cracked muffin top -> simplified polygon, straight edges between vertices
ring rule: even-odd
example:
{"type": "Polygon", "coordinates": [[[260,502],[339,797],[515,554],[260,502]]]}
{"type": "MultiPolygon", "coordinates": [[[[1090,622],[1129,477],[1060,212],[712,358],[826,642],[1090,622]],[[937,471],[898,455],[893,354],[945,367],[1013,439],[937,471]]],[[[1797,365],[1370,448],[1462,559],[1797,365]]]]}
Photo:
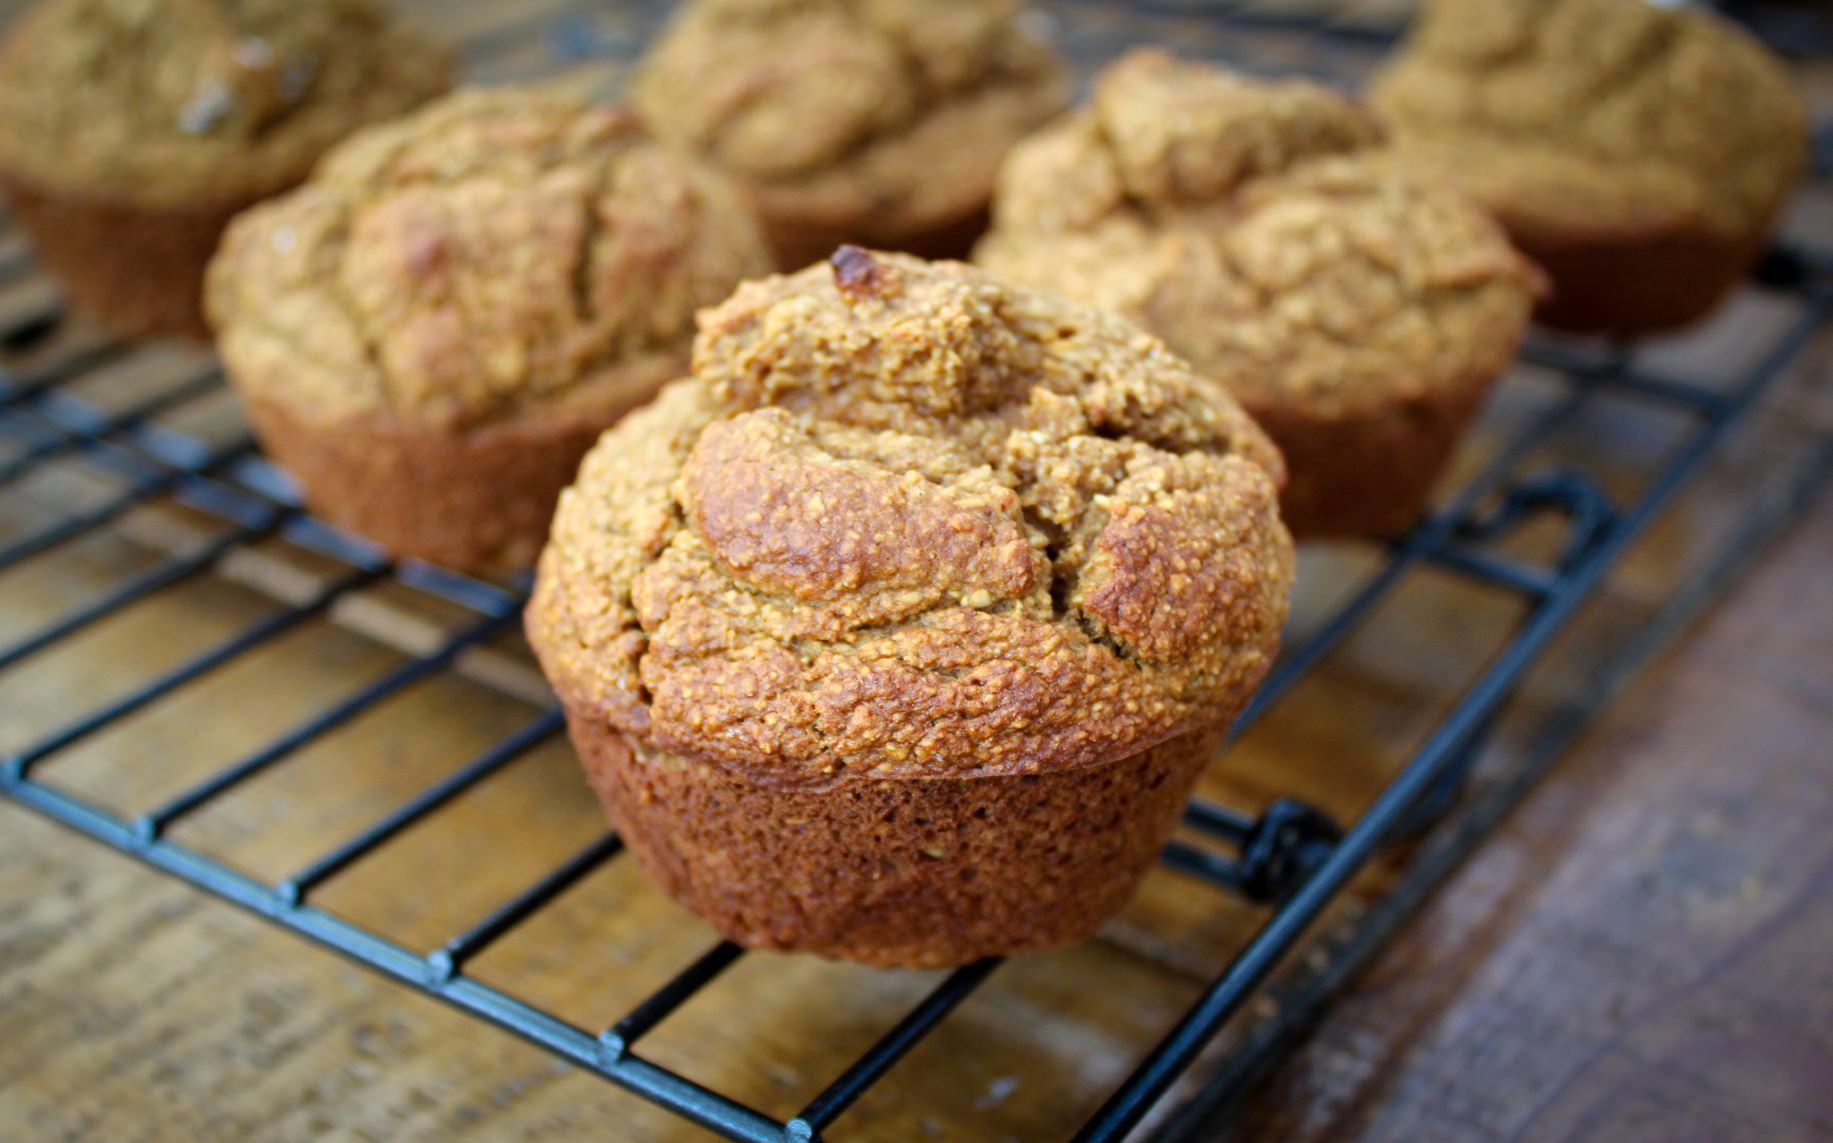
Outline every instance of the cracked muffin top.
{"type": "Polygon", "coordinates": [[[447,50],[400,25],[369,0],[48,0],[23,18],[0,53],[0,166],[37,184],[160,204],[262,193],[296,182],[327,147],[359,126],[401,114],[449,87],[453,65],[447,50]]]}
{"type": "Polygon", "coordinates": [[[1059,110],[1067,99],[1067,81],[1053,54],[1014,25],[1021,0],[701,0],[690,5],[646,57],[632,85],[632,101],[660,134],[695,148],[756,189],[812,216],[868,212],[923,217],[951,212],[962,199],[985,201],[998,157],[1011,142],[1059,110]]]}
{"type": "Polygon", "coordinates": [[[1412,396],[1496,370],[1514,350],[1539,282],[1491,218],[1453,191],[1404,177],[1383,147],[1381,126],[1357,103],[1307,82],[1262,82],[1144,49],[1122,58],[1099,76],[1089,105],[1018,145],[1001,168],[992,229],[974,256],[990,272],[1134,318],[1249,405],[1299,400],[1320,413],[1412,396]]]}
{"type": "Polygon", "coordinates": [[[1762,224],[1804,171],[1806,124],[1804,108],[1783,65],[1738,27],[1708,12],[1630,0],[1493,0],[1480,4],[1436,0],[1428,5],[1407,46],[1377,79],[1370,95],[1416,161],[1442,172],[1514,221],[1638,229],[1691,223],[1734,234],[1762,224]]]}
{"type": "Polygon", "coordinates": [[[770,263],[753,219],[722,178],[693,159],[650,140],[627,111],[597,106],[552,88],[489,88],[458,92],[408,118],[363,132],[329,155],[306,186],[245,213],[233,223],[210,270],[206,303],[238,382],[330,417],[382,413],[420,424],[467,424],[509,414],[528,404],[590,400],[595,382],[615,383],[618,367],[665,353],[686,360],[696,309],[725,297],[740,279],[766,271],[770,263]]]}
{"type": "Polygon", "coordinates": [[[661,750],[729,765],[762,782],[813,786],[840,780],[1035,773],[1110,761],[1233,713],[1268,667],[1285,614],[1294,554],[1275,507],[1283,466],[1271,444],[1228,396],[1129,323],[987,278],[971,267],[844,248],[827,264],[745,285],[726,303],[702,314],[692,373],[604,436],[562,498],[528,618],[531,639],[568,707],[661,750]]]}

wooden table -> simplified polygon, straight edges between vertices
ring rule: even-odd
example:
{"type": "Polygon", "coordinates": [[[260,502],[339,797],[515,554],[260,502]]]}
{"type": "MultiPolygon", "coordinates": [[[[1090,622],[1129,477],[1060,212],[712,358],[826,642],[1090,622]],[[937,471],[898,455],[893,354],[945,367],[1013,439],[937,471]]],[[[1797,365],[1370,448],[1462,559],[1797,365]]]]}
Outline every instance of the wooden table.
{"type": "MultiPolygon", "coordinates": [[[[1629,692],[1242,1113],[1234,1137],[1249,1139],[1822,1139],[1833,1128],[1833,732],[1833,500],[1826,495],[1737,592],[1629,692]]],[[[598,1082],[26,814],[0,804],[0,1138],[50,1140],[674,1138],[692,1135],[598,1082]]],[[[985,1139],[951,1116],[1000,1099],[1002,1075],[991,1075],[917,1120],[945,1138],[985,1139]]]]}
{"type": "Polygon", "coordinates": [[[1278,1077],[1243,1108],[1233,1138],[1294,1140],[1582,1139],[1806,1141],[1833,1137],[1833,576],[1833,495],[1823,493],[1788,540],[1705,622],[1632,689],[1331,1015],[1278,1077]]]}

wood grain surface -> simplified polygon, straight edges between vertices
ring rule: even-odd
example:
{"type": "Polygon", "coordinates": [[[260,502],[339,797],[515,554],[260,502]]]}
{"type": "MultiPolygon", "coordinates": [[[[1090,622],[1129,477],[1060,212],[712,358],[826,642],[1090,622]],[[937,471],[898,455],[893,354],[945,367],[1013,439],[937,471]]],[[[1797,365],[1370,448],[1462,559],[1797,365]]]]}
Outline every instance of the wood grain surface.
{"type": "Polygon", "coordinates": [[[1833,498],[1823,494],[1797,532],[1701,629],[1626,697],[1330,1017],[1278,1077],[1243,1108],[1231,1135],[1242,1139],[1427,1141],[1461,1139],[1806,1141],[1833,1138],[1833,691],[1833,498]]]}
{"type": "MultiPolygon", "coordinates": [[[[1242,1116],[1239,1138],[1825,1138],[1833,986],[1825,951],[1833,934],[1833,864],[1827,743],[1833,730],[1833,603],[1824,570],[1833,554],[1833,500],[1822,498],[1808,523],[1712,621],[1637,688],[1242,1116]]],[[[37,1140],[678,1138],[693,1133],[613,1089],[6,805],[0,812],[0,1138],[37,1140]]],[[[1121,1048],[1140,1046],[1188,994],[1189,984],[1137,954],[1103,942],[1019,962],[895,1074],[903,1081],[844,1121],[846,1138],[1055,1138],[1074,1117],[1056,1101],[1118,1079],[1121,1048]]],[[[736,1052],[749,1062],[714,1077],[780,1111],[915,998],[922,974],[878,974],[776,956],[751,959],[674,1024],[662,1058],[697,1071],[736,1052]]],[[[330,899],[344,911],[435,941],[500,865],[459,853],[488,823],[527,823],[499,845],[533,869],[597,827],[586,799],[552,796],[571,783],[570,761],[557,749],[464,807],[470,814],[363,871],[396,894],[345,892],[330,899]]],[[[588,990],[601,1020],[709,938],[622,867],[588,883],[480,972],[562,1008],[588,990]]],[[[258,852],[282,848],[285,814],[240,825],[258,852]]]]}

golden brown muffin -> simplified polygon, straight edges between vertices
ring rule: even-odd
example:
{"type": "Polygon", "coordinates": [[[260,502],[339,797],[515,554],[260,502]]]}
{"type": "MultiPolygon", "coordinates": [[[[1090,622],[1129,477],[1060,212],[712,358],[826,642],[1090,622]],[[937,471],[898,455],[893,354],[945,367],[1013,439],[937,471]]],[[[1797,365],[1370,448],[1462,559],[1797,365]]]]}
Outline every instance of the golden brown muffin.
{"type": "Polygon", "coordinates": [[[1030,291],[999,285],[969,267],[843,248],[829,264],[748,285],[702,318],[693,372],[603,437],[562,499],[527,616],[528,635],[561,699],[586,770],[626,843],[664,889],[738,942],[890,965],[942,965],[1046,947],[1084,937],[1124,902],[1173,828],[1196,774],[1273,659],[1292,575],[1292,544],[1276,513],[1279,454],[1228,396],[1131,324],[1030,291]]]}
{"type": "Polygon", "coordinates": [[[555,499],[600,431],[686,368],[696,308],[723,298],[739,280],[769,268],[764,240],[736,192],[714,171],[649,139],[628,111],[598,107],[551,89],[494,88],[458,92],[405,119],[358,134],[327,157],[308,185],[237,218],[209,272],[208,303],[224,365],[266,450],[302,480],[309,504],[326,518],[379,540],[387,549],[469,571],[492,572],[528,565],[540,548],[555,499]]]}
{"type": "Polygon", "coordinates": [[[1231,392],[1280,445],[1290,472],[1281,512],[1296,535],[1389,534],[1417,518],[1452,447],[1493,379],[1513,357],[1532,302],[1535,278],[1492,221],[1453,192],[1399,175],[1380,149],[1382,129],[1362,108],[1333,92],[1304,82],[1262,83],[1153,51],[1137,51],[1109,67],[1098,80],[1091,104],[1016,147],[1001,171],[992,230],[976,250],[976,261],[1003,278],[1054,291],[1137,320],[1231,392]]]}
{"type": "Polygon", "coordinates": [[[632,86],[633,102],[657,132],[707,155],[750,189],[784,270],[825,257],[844,241],[906,250],[932,256],[963,256],[983,227],[997,163],[1009,145],[1062,108],[1068,91],[1063,70],[1052,53],[1014,27],[1021,0],[699,0],[689,5],[645,59],[632,86]]]}
{"type": "Polygon", "coordinates": [[[371,0],[45,0],[15,27],[0,54],[0,184],[43,261],[77,305],[121,333],[208,336],[199,305],[204,269],[229,218],[248,205],[300,182],[329,145],[361,126],[400,114],[448,88],[452,67],[447,51],[390,20],[371,0]]]}
{"type": "Polygon", "coordinates": [[[1377,79],[1370,98],[1392,125],[1408,164],[1453,181],[1495,212],[1520,247],[1550,274],[1554,287],[1538,315],[1549,324],[1573,330],[1630,334],[1680,326],[1708,313],[1755,263],[1780,209],[1805,169],[1806,116],[1783,65],[1736,26],[1696,7],[1663,7],[1640,0],[1491,0],[1481,3],[1431,2],[1404,50],[1377,79]]]}

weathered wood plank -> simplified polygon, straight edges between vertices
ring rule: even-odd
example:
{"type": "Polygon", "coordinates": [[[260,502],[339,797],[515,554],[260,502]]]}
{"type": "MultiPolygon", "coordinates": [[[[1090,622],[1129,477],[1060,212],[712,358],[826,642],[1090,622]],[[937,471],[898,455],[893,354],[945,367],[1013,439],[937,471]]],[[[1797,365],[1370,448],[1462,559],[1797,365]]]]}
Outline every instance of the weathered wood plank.
{"type": "Polygon", "coordinates": [[[1823,572],[1833,554],[1833,496],[1822,495],[1812,520],[1697,634],[1640,685],[1467,868],[1239,1119],[1234,1135],[1244,1139],[1823,1139],[1833,1132],[1833,982],[1826,950],[1833,945],[1833,754],[1833,585],[1823,572]]]}

